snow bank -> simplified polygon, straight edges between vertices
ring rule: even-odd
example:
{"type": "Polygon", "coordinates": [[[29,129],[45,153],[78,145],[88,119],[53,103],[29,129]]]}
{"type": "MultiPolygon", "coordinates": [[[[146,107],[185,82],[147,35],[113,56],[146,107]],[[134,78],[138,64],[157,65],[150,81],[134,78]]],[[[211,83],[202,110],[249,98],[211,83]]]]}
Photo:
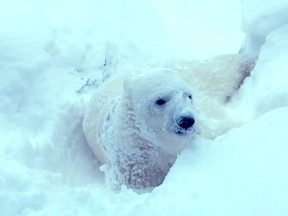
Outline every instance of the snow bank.
{"type": "Polygon", "coordinates": [[[286,215],[288,211],[287,188],[287,173],[286,171],[288,163],[287,158],[287,150],[286,123],[288,119],[288,109],[284,108],[267,113],[256,121],[237,129],[232,130],[225,135],[213,141],[209,140],[197,140],[195,144],[182,153],[170,172],[164,184],[155,190],[145,202],[133,213],[143,215],[239,215],[286,215]]]}
{"type": "Polygon", "coordinates": [[[277,0],[273,1],[269,0],[242,0],[242,30],[246,33],[246,37],[244,42],[245,52],[256,55],[258,54],[261,46],[265,41],[267,35],[272,32],[280,28],[287,23],[288,15],[287,11],[288,11],[288,0],[277,0]]]}
{"type": "Polygon", "coordinates": [[[287,23],[288,16],[287,12],[288,8],[288,0],[277,0],[273,1],[269,0],[242,0],[242,28],[244,32],[251,34],[266,36],[266,35],[287,23]]]}
{"type": "Polygon", "coordinates": [[[139,195],[125,188],[118,194],[111,191],[104,186],[102,173],[98,172],[98,164],[87,145],[80,129],[84,103],[89,99],[93,89],[109,76],[117,71],[135,69],[151,60],[157,60],[163,58],[184,58],[205,57],[216,54],[236,52],[242,36],[240,32],[240,5],[238,1],[197,1],[193,2],[152,0],[144,2],[123,0],[115,1],[76,1],[4,0],[1,5],[0,14],[0,69],[1,73],[0,88],[0,138],[0,215],[135,215],[266,215],[282,216],[287,215],[287,147],[286,124],[288,116],[287,103],[288,90],[286,68],[287,33],[286,18],[287,1],[243,1],[243,29],[248,36],[256,36],[256,40],[251,40],[250,45],[260,51],[257,65],[250,78],[247,79],[233,102],[233,106],[249,123],[213,140],[198,139],[181,154],[162,185],[150,193],[139,195]]]}
{"type": "Polygon", "coordinates": [[[288,53],[287,55],[288,45],[287,37],[288,31],[288,25],[285,25],[280,28],[267,35],[265,44],[261,48],[255,69],[252,72],[250,77],[246,79],[240,90],[238,95],[234,98],[237,108],[242,110],[244,117],[255,118],[260,116],[268,111],[288,105],[288,85],[287,72],[286,72],[288,53]]]}

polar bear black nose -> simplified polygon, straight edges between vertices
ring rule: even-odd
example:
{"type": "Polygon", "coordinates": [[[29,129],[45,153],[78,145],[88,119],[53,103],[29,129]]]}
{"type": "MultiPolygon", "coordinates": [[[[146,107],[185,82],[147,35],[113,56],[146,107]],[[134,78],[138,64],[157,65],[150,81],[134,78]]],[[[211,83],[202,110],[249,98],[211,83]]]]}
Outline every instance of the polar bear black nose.
{"type": "Polygon", "coordinates": [[[188,116],[186,117],[181,117],[177,120],[177,124],[182,128],[186,130],[187,129],[188,129],[194,125],[195,121],[193,117],[188,116]]]}

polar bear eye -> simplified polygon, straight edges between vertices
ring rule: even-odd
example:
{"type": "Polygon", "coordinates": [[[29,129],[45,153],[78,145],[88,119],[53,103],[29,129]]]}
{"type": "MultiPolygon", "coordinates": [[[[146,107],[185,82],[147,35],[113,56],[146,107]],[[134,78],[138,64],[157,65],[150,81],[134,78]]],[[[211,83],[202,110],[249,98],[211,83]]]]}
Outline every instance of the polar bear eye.
{"type": "Polygon", "coordinates": [[[160,106],[165,104],[167,101],[163,99],[158,99],[158,101],[157,99],[155,103],[160,106]]]}
{"type": "Polygon", "coordinates": [[[188,95],[188,97],[191,101],[192,99],[192,95],[188,95]]]}

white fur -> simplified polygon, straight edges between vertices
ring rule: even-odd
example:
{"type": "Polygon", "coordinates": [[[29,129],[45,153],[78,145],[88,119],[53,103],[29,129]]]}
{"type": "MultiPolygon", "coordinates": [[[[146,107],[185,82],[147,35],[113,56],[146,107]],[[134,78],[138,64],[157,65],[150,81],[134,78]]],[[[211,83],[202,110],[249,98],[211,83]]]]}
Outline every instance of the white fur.
{"type": "Polygon", "coordinates": [[[250,59],[236,55],[234,56],[223,56],[204,62],[186,62],[166,64],[146,69],[150,71],[127,78],[125,74],[116,75],[102,85],[95,93],[87,110],[83,123],[84,132],[88,143],[96,156],[105,166],[105,176],[109,183],[116,188],[123,184],[134,189],[139,189],[153,187],[160,185],[180,152],[188,143],[192,143],[192,140],[196,133],[208,137],[215,137],[233,126],[223,108],[227,100],[239,86],[250,69],[250,59]],[[186,115],[194,116],[196,123],[183,134],[177,134],[177,117],[186,115]],[[168,102],[161,106],[154,103],[160,98],[165,98],[168,102]]]}

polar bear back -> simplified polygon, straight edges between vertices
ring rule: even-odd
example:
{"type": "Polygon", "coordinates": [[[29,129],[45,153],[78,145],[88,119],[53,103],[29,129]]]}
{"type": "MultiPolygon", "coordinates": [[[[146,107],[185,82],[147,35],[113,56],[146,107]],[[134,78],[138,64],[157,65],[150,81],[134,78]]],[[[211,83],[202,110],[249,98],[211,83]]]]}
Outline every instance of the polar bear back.
{"type": "Polygon", "coordinates": [[[173,68],[191,87],[195,94],[205,95],[209,95],[209,99],[213,98],[221,102],[225,103],[229,97],[233,95],[235,91],[239,88],[245,78],[249,75],[251,71],[254,67],[255,62],[255,58],[249,56],[236,54],[232,54],[230,55],[223,55],[215,57],[202,61],[182,61],[179,63],[171,63],[174,65],[169,65],[169,67],[173,68]]]}

